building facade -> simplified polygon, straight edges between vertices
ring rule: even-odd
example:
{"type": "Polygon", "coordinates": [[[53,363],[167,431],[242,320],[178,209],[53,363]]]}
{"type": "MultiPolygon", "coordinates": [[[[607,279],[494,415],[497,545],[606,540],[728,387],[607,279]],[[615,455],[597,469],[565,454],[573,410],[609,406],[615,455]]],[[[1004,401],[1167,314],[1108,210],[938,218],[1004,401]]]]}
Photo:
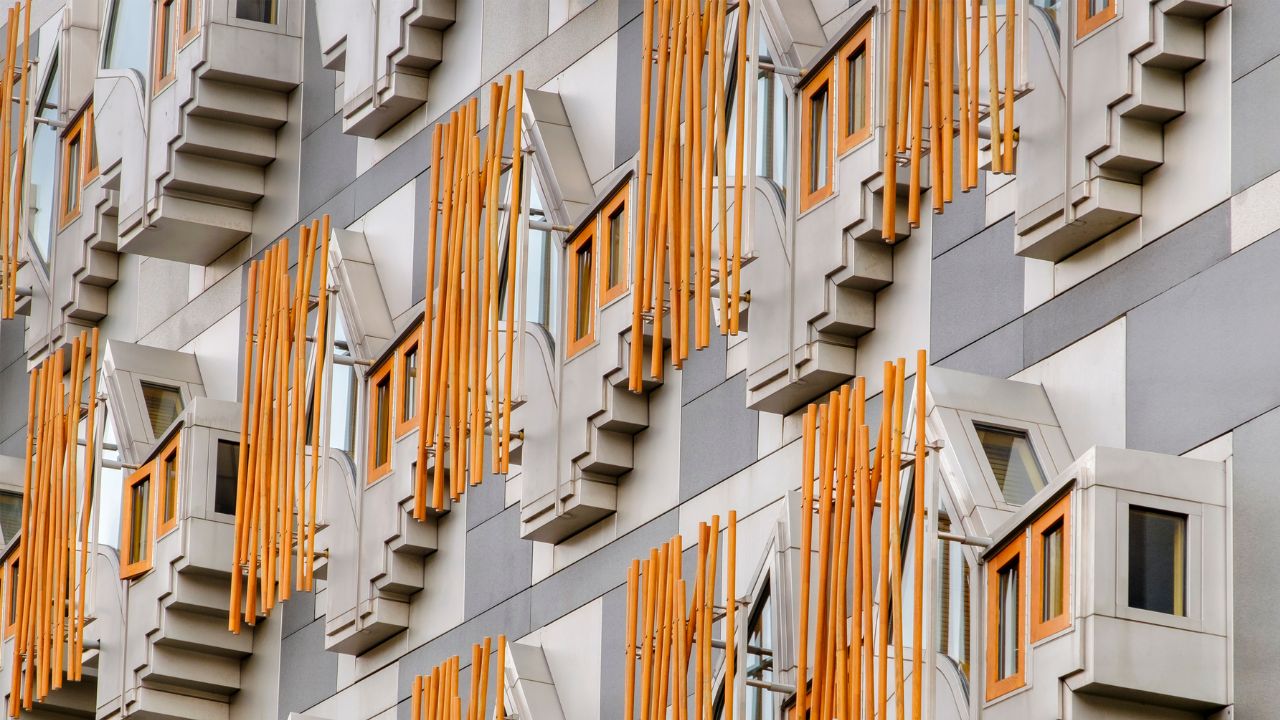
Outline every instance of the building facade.
{"type": "Polygon", "coordinates": [[[715,718],[1269,718],[1280,651],[1272,640],[1280,581],[1266,508],[1280,502],[1280,334],[1273,317],[1280,304],[1280,155],[1267,130],[1280,83],[1280,5],[1264,0],[17,0],[5,4],[0,192],[0,530],[4,539],[0,684],[10,716],[227,720],[506,717],[536,720],[715,718]]]}

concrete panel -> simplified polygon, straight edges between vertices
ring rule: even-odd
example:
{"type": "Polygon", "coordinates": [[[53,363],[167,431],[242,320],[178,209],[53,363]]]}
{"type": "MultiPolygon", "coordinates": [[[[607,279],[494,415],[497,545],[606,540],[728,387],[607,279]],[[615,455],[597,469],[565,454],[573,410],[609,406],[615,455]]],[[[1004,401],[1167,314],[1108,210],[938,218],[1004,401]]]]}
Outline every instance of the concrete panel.
{"type": "Polygon", "coordinates": [[[745,373],[740,373],[682,408],[681,416],[680,457],[680,502],[696,495],[754,462],[757,456],[758,412],[745,408],[746,386],[745,373]]]}
{"type": "Polygon", "coordinates": [[[306,30],[304,37],[302,101],[302,137],[306,137],[334,116],[336,80],[336,72],[323,68],[318,28],[316,24],[315,0],[307,0],[305,13],[306,30]]]}
{"type": "Polygon", "coordinates": [[[500,2],[496,3],[483,3],[483,42],[481,58],[481,76],[486,78],[499,75],[501,70],[536,45],[547,36],[548,20],[548,2],[500,2]]]}
{"type": "Polygon", "coordinates": [[[1019,319],[985,336],[950,355],[937,361],[937,366],[996,377],[1009,377],[1023,369],[1023,321],[1019,319]]]}
{"type": "Polygon", "coordinates": [[[468,488],[464,505],[466,516],[466,525],[468,532],[502,512],[506,507],[505,488],[506,476],[492,474],[490,443],[486,440],[484,454],[484,480],[480,485],[468,488]]]}
{"type": "Polygon", "coordinates": [[[305,628],[315,620],[315,606],[316,600],[314,592],[294,591],[288,602],[283,603],[282,635],[286,637],[305,628]]]}
{"type": "Polygon", "coordinates": [[[1273,234],[1128,313],[1127,325],[1127,440],[1130,448],[1182,453],[1280,404],[1280,377],[1273,371],[1280,361],[1280,332],[1275,323],[1275,308],[1280,307],[1280,288],[1272,280],[1280,269],[1280,235],[1273,234]],[[1242,385],[1240,378],[1252,378],[1242,385]]]}
{"type": "MultiPolygon", "coordinates": [[[[428,232],[430,201],[414,202],[413,225],[412,283],[410,302],[415,306],[425,299],[425,276],[426,248],[428,232]]],[[[413,192],[415,198],[427,198],[430,190],[430,182],[429,173],[425,172],[417,178],[413,192]]]]}
{"type": "Polygon", "coordinates": [[[687,404],[726,381],[726,372],[727,340],[713,327],[709,346],[703,350],[691,351],[682,371],[681,386],[681,405],[687,404]]]}
{"type": "Polygon", "coordinates": [[[1229,10],[1231,21],[1231,61],[1232,81],[1237,80],[1280,55],[1280,35],[1275,34],[1275,28],[1280,27],[1280,4],[1267,0],[1235,0],[1229,10]]]}
{"type": "MultiPolygon", "coordinates": [[[[1280,169],[1280,147],[1269,141],[1274,133],[1274,120],[1280,113],[1280,96],[1271,91],[1280,83],[1280,58],[1269,61],[1233,83],[1232,88],[1231,114],[1232,162],[1231,183],[1232,193],[1238,192],[1280,169]]],[[[1274,28],[1268,27],[1263,31],[1274,33],[1274,28]]]]}
{"type": "Polygon", "coordinates": [[[933,262],[930,322],[930,346],[934,357],[941,359],[1019,317],[1022,313],[1023,260],[1012,253],[1014,221],[1009,217],[938,257],[933,262]]]}
{"type": "Polygon", "coordinates": [[[529,587],[532,575],[532,542],[521,540],[519,534],[519,506],[515,506],[480,525],[467,533],[466,554],[468,559],[465,583],[464,617],[472,618],[529,587]]]}
{"type": "MultiPolygon", "coordinates": [[[[631,16],[630,20],[620,27],[617,38],[618,60],[616,67],[616,88],[624,88],[623,92],[616,93],[616,106],[614,132],[615,149],[614,164],[619,166],[638,152],[640,112],[641,63],[635,61],[642,54],[642,18],[631,16]]],[[[620,7],[620,13],[625,11],[626,7],[620,7]]],[[[632,5],[629,1],[623,5],[632,5]]]]}
{"type": "MultiPolygon", "coordinates": [[[[278,717],[283,720],[291,712],[300,712],[309,708],[333,694],[337,689],[338,654],[324,651],[324,620],[316,620],[298,631],[286,635],[281,642],[281,651],[278,717]]],[[[303,596],[285,603],[287,613],[289,607],[303,596]]],[[[304,601],[298,605],[308,605],[304,601]]]]}
{"type": "Polygon", "coordinates": [[[1135,307],[1209,267],[1229,254],[1230,233],[1228,207],[1223,204],[1130,255],[1024,316],[1024,364],[1030,365],[1087,335],[1135,307]]]}
{"type": "MultiPolygon", "coordinates": [[[[1270,551],[1280,540],[1280,527],[1268,509],[1280,506],[1280,446],[1275,441],[1280,435],[1280,411],[1273,410],[1237,428],[1233,434],[1232,495],[1235,511],[1232,521],[1234,536],[1250,540],[1233,544],[1233,621],[1236,628],[1269,628],[1275,620],[1275,598],[1280,596],[1280,574],[1275,573],[1274,556],[1270,551]]],[[[1274,668],[1280,666],[1280,647],[1264,632],[1237,632],[1234,641],[1234,693],[1235,707],[1239,717],[1265,717],[1273,703],[1275,684],[1274,668]]]]}
{"type": "Polygon", "coordinates": [[[429,164],[432,131],[431,126],[427,126],[368,169],[361,173],[355,185],[357,211],[362,213],[376,206],[397,190],[425,171],[429,164]]]}
{"type": "Polygon", "coordinates": [[[957,177],[953,202],[945,207],[944,214],[933,216],[932,257],[937,257],[982,231],[986,225],[986,183],[987,173],[979,172],[979,185],[967,193],[960,192],[961,183],[958,181],[959,167],[957,163],[956,170],[957,177]]]}
{"type": "Polygon", "coordinates": [[[303,216],[309,216],[313,210],[337,194],[354,180],[355,159],[357,145],[356,138],[342,134],[342,117],[335,115],[309,135],[302,139],[301,166],[298,209],[303,216]]]}

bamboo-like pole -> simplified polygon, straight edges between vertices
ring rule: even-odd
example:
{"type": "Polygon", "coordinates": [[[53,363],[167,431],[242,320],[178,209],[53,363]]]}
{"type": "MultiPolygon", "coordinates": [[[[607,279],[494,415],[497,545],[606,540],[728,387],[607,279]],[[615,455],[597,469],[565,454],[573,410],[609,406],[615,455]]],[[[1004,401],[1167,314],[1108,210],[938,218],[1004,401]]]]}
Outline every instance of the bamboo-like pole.
{"type": "Polygon", "coordinates": [[[705,522],[700,522],[698,528],[698,546],[694,590],[691,610],[689,614],[691,624],[697,628],[689,633],[689,638],[698,642],[695,666],[694,717],[698,720],[703,720],[705,686],[707,681],[702,660],[703,651],[707,645],[707,639],[702,630],[702,622],[705,618],[704,602],[706,595],[706,574],[709,539],[709,529],[705,522]]]}
{"type": "Polygon", "coordinates": [[[860,678],[860,685],[865,689],[863,693],[863,717],[873,718],[875,694],[874,675],[873,625],[871,554],[871,530],[873,494],[870,489],[871,479],[869,436],[869,429],[864,423],[858,422],[859,457],[863,459],[859,484],[859,532],[862,618],[861,622],[863,678],[860,678]]]}
{"type": "Polygon", "coordinates": [[[966,0],[956,0],[955,10],[958,14],[955,21],[957,32],[957,49],[956,58],[959,64],[957,75],[958,81],[958,109],[960,128],[961,167],[960,172],[962,192],[968,192],[972,187],[970,183],[970,142],[969,138],[971,130],[969,109],[969,54],[967,38],[968,30],[966,0]]]}
{"type": "Polygon", "coordinates": [[[431,164],[428,197],[428,228],[426,266],[424,278],[424,311],[420,330],[419,351],[417,414],[418,428],[415,476],[414,481],[414,519],[422,520],[426,519],[426,484],[428,432],[428,398],[432,396],[428,380],[431,375],[432,362],[434,302],[436,283],[437,233],[439,211],[438,194],[441,177],[443,131],[445,126],[438,122],[433,128],[431,164]]]}
{"type": "Polygon", "coordinates": [[[746,100],[747,43],[752,41],[747,37],[748,19],[751,4],[749,0],[739,0],[738,55],[737,77],[739,78],[737,128],[736,127],[735,197],[733,251],[731,272],[732,284],[729,295],[730,309],[729,317],[730,327],[730,334],[736,335],[739,331],[740,299],[740,276],[742,249],[744,186],[745,117],[748,107],[746,100]]]}
{"type": "Polygon", "coordinates": [[[940,37],[941,24],[939,0],[927,0],[926,9],[926,19],[929,79],[928,84],[929,100],[930,176],[933,209],[935,213],[942,213],[945,194],[943,176],[945,156],[942,131],[943,115],[941,42],[940,37]]]}
{"type": "Polygon", "coordinates": [[[6,99],[0,107],[0,132],[4,133],[0,141],[0,154],[3,170],[0,174],[0,267],[0,280],[3,284],[4,295],[0,305],[0,318],[11,319],[11,298],[15,293],[14,280],[9,271],[8,213],[11,212],[9,187],[11,159],[13,77],[16,47],[17,29],[16,16],[19,6],[15,5],[7,10],[6,21],[7,38],[3,80],[0,84],[0,93],[6,99]]]}
{"type": "MultiPolygon", "coordinates": [[[[498,638],[497,651],[497,667],[495,683],[495,707],[494,720],[505,720],[506,716],[505,705],[505,672],[506,638],[505,634],[500,634],[498,638]]],[[[634,669],[634,657],[632,657],[631,664],[634,669]]]]}
{"type": "Polygon", "coordinates": [[[15,315],[17,263],[16,255],[19,241],[25,183],[26,153],[26,123],[28,103],[28,79],[31,71],[30,54],[32,0],[26,0],[22,14],[23,28],[23,54],[20,91],[19,114],[20,131],[18,145],[16,178],[13,185],[16,201],[13,206],[14,212],[12,218],[13,229],[9,237],[9,245],[7,256],[9,267],[8,275],[13,289],[7,294],[8,308],[7,317],[11,318],[15,315]]]}
{"type": "Polygon", "coordinates": [[[1006,1],[1005,33],[1004,102],[1002,165],[1001,171],[1005,173],[1014,173],[1014,102],[1015,98],[1014,73],[1016,45],[1015,41],[1016,21],[1016,2],[1006,1]]]}
{"type": "MultiPolygon", "coordinates": [[[[95,452],[95,429],[97,398],[97,373],[99,338],[99,331],[96,326],[91,330],[90,341],[89,385],[87,402],[86,447],[91,450],[87,452],[84,462],[84,487],[82,493],[80,529],[80,556],[78,581],[77,585],[78,591],[76,627],[74,646],[79,649],[83,649],[83,632],[86,615],[85,608],[89,534],[89,522],[92,511],[92,501],[94,494],[94,469],[96,465],[95,452]]],[[[75,663],[75,677],[78,681],[82,676],[82,652],[77,651],[73,656],[75,663]]]]}
{"type": "MultiPolygon", "coordinates": [[[[911,139],[908,202],[908,220],[910,227],[914,228],[920,225],[921,164],[923,149],[923,137],[924,81],[925,75],[924,68],[926,53],[925,22],[918,18],[915,27],[914,57],[913,64],[914,70],[911,80],[911,139]]],[[[917,15],[925,12],[922,8],[917,8],[917,15]]]]}
{"type": "Polygon", "coordinates": [[[895,670],[895,687],[898,716],[905,718],[904,633],[902,611],[902,553],[898,550],[901,546],[900,478],[905,361],[899,357],[894,368],[894,390],[889,469],[889,497],[891,511],[889,521],[891,541],[891,566],[893,627],[895,670]]]}
{"type": "Polygon", "coordinates": [[[980,74],[980,56],[981,0],[970,0],[968,58],[969,85],[970,89],[968,110],[970,117],[969,121],[970,133],[967,139],[970,145],[969,156],[969,187],[976,187],[979,179],[978,170],[980,74]]]}
{"type": "Polygon", "coordinates": [[[645,264],[643,260],[648,228],[646,223],[648,216],[646,210],[648,198],[650,107],[652,86],[653,22],[653,0],[644,0],[642,27],[642,55],[640,123],[637,158],[637,205],[634,213],[636,226],[632,255],[632,322],[631,345],[629,349],[629,391],[636,393],[642,392],[643,333],[643,295],[645,283],[645,264]]]}
{"type": "Polygon", "coordinates": [[[801,533],[799,623],[798,630],[796,718],[807,718],[808,709],[807,669],[811,564],[812,544],[814,437],[818,413],[817,405],[809,404],[803,420],[803,433],[801,487],[801,533]]]}
{"type": "Polygon", "coordinates": [[[634,720],[635,682],[636,625],[637,607],[639,591],[640,563],[637,559],[633,561],[628,571],[627,594],[627,622],[625,634],[626,650],[626,663],[624,667],[625,678],[624,685],[626,694],[624,698],[624,720],[634,720]]]}
{"type": "Polygon", "coordinates": [[[942,201],[947,204],[953,200],[953,164],[954,148],[953,143],[954,133],[953,110],[955,105],[954,96],[954,0],[941,0],[941,86],[937,94],[941,100],[940,155],[941,163],[940,172],[942,183],[941,191],[942,201]]]}
{"type": "MultiPolygon", "coordinates": [[[[886,127],[884,144],[884,186],[882,199],[883,211],[882,239],[888,242],[896,242],[897,184],[897,148],[905,145],[905,123],[899,123],[899,78],[898,73],[900,0],[893,0],[890,7],[885,111],[886,117],[886,127]]],[[[912,39],[909,19],[907,35],[908,39],[906,55],[909,59],[913,53],[911,45],[912,39]]],[[[914,3],[908,1],[908,18],[914,17],[914,3]]],[[[907,76],[911,74],[908,69],[907,76]]]]}
{"type": "Polygon", "coordinates": [[[832,542],[831,527],[832,462],[835,436],[833,430],[836,420],[838,394],[834,391],[828,395],[827,403],[819,410],[820,444],[818,473],[820,489],[818,499],[819,527],[818,565],[819,571],[819,581],[817,597],[817,624],[815,632],[815,650],[813,692],[813,707],[819,708],[820,714],[825,698],[825,681],[829,648],[828,640],[830,581],[829,571],[830,567],[829,555],[832,542]]]}
{"type": "Polygon", "coordinates": [[[995,0],[987,0],[987,47],[989,58],[989,105],[991,161],[991,171],[1003,172],[1002,146],[1003,140],[1000,118],[999,59],[999,50],[995,0]]]}
{"type": "Polygon", "coordinates": [[[927,352],[922,349],[917,352],[917,368],[914,398],[915,404],[915,452],[913,471],[913,515],[912,528],[916,535],[913,571],[913,614],[912,707],[917,716],[921,716],[922,690],[923,646],[925,641],[923,616],[924,586],[924,543],[927,536],[924,530],[925,514],[924,498],[926,489],[925,460],[927,449],[925,437],[927,352]]]}
{"type": "Polygon", "coordinates": [[[900,123],[891,123],[886,119],[886,127],[893,131],[885,133],[889,140],[886,152],[907,152],[909,145],[908,129],[914,134],[916,125],[913,120],[910,92],[898,93],[898,64],[902,64],[901,82],[911,88],[918,70],[916,63],[917,26],[919,22],[918,1],[907,0],[906,7],[905,40],[904,49],[900,58],[898,53],[899,31],[901,8],[898,0],[893,2],[890,13],[889,51],[887,55],[890,83],[886,98],[886,118],[899,116],[904,120],[900,123]]]}
{"type": "Polygon", "coordinates": [[[726,570],[725,598],[726,615],[725,644],[726,648],[725,663],[725,677],[726,699],[724,706],[724,720],[733,720],[736,693],[734,683],[736,659],[736,621],[737,607],[736,584],[737,516],[737,512],[730,510],[728,518],[726,556],[725,560],[726,570]]]}
{"type": "MultiPolygon", "coordinates": [[[[507,287],[506,291],[508,323],[505,350],[506,361],[503,378],[501,439],[502,455],[500,471],[505,473],[509,471],[509,464],[511,428],[511,406],[514,353],[514,335],[519,324],[515,317],[516,300],[515,294],[520,285],[515,282],[519,216],[522,205],[523,187],[522,161],[523,157],[523,115],[524,73],[521,69],[515,75],[512,144],[513,151],[509,229],[507,249],[507,287]]],[[[523,300],[519,306],[523,308],[523,300]]]]}
{"type": "Polygon", "coordinates": [[[862,675],[864,646],[862,589],[863,585],[863,556],[867,550],[862,535],[866,469],[867,452],[863,422],[865,403],[865,379],[859,376],[855,381],[850,432],[850,443],[853,460],[851,464],[851,529],[853,554],[850,625],[851,637],[849,655],[850,693],[847,709],[848,716],[852,718],[860,714],[862,703],[862,675]]]}
{"type": "Polygon", "coordinates": [[[643,636],[644,640],[641,656],[641,720],[650,720],[653,716],[652,708],[653,688],[654,639],[660,619],[659,606],[657,602],[659,588],[660,566],[665,553],[664,549],[653,548],[650,553],[650,559],[643,564],[644,592],[643,636]]]}

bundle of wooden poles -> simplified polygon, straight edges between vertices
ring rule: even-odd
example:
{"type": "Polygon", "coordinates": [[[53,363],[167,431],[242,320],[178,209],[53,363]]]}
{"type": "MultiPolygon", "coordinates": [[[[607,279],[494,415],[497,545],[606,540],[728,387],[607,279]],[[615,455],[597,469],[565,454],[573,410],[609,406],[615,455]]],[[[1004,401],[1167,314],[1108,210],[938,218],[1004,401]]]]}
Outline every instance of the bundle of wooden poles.
{"type": "MultiPolygon", "coordinates": [[[[714,712],[715,694],[712,660],[713,630],[716,621],[723,618],[724,686],[732,689],[735,675],[736,567],[737,515],[731,511],[728,517],[723,600],[717,604],[715,594],[719,548],[720,517],[714,515],[710,525],[700,522],[697,563],[692,597],[686,608],[687,586],[684,577],[682,538],[678,535],[658,548],[653,548],[647,561],[633,560],[628,572],[624,720],[658,720],[667,718],[669,706],[673,720],[688,720],[688,696],[694,696],[694,720],[711,720],[714,712]],[[640,664],[639,709],[635,708],[637,658],[640,664]],[[695,687],[691,694],[688,684],[690,662],[693,666],[695,687]]],[[[726,692],[723,720],[733,719],[732,690],[726,692]]]]}
{"type": "Polygon", "coordinates": [[[269,613],[276,603],[290,598],[290,575],[297,590],[311,590],[313,583],[317,490],[324,457],[320,441],[325,363],[332,331],[328,324],[327,263],[330,217],[300,227],[296,273],[290,277],[288,238],[278,242],[250,265],[245,320],[241,427],[228,629],[239,633],[242,620],[253,626],[259,613],[269,613]],[[308,337],[308,316],[314,306],[317,310],[313,337],[308,337]],[[318,268],[318,299],[310,291],[318,268]],[[311,404],[310,439],[308,435],[307,401],[311,404]],[[308,344],[314,340],[315,348],[309,357],[308,344]],[[311,378],[308,400],[308,364],[311,378]]]}
{"type": "Polygon", "coordinates": [[[16,307],[16,281],[18,269],[17,253],[24,205],[26,144],[27,140],[26,124],[28,105],[28,80],[30,64],[30,40],[31,0],[25,0],[25,4],[16,2],[6,12],[7,38],[0,92],[5,100],[0,105],[0,156],[3,160],[0,173],[0,319],[13,319],[16,307]],[[18,86],[18,109],[16,118],[14,114],[15,85],[18,86]],[[12,141],[15,122],[19,130],[15,149],[12,141]],[[21,60],[18,62],[17,49],[21,45],[21,60]]]}
{"type": "Polygon", "coordinates": [[[865,383],[862,377],[830,394],[825,403],[809,405],[803,419],[801,567],[798,629],[797,716],[816,720],[889,719],[888,698],[896,698],[895,719],[922,718],[923,636],[924,485],[925,351],[917,355],[913,476],[910,532],[916,534],[913,546],[902,538],[901,486],[905,359],[885,363],[881,421],[874,449],[865,420],[865,383]],[[903,547],[913,547],[911,711],[908,715],[904,667],[904,637],[908,630],[903,621],[903,547]],[[812,565],[815,513],[818,519],[816,585],[812,565]],[[872,517],[877,502],[880,509],[878,524],[872,517]],[[879,540],[872,538],[872,528],[879,524],[879,540]],[[811,643],[814,664],[808,666],[811,643]],[[878,564],[872,561],[878,547],[878,564]],[[891,676],[896,688],[888,688],[891,676]]]}
{"type": "Polygon", "coordinates": [[[643,381],[643,324],[648,317],[654,323],[649,375],[660,380],[664,370],[663,315],[671,314],[671,359],[677,368],[688,356],[691,331],[697,350],[709,345],[712,310],[712,284],[719,283],[720,333],[737,334],[739,327],[743,211],[747,52],[748,0],[738,0],[735,110],[726,107],[726,26],[729,0],[644,0],[636,230],[637,245],[633,267],[633,306],[629,388],[640,393],[643,381]],[[733,217],[731,235],[727,199],[730,180],[726,161],[731,120],[734,124],[733,217]],[[718,228],[718,252],[712,249],[714,230],[718,228]]]}
{"type": "MultiPolygon", "coordinates": [[[[460,658],[455,655],[433,668],[429,674],[415,677],[413,683],[410,716],[412,720],[464,720],[485,720],[485,711],[488,705],[491,646],[491,637],[485,637],[482,644],[473,644],[470,672],[470,688],[469,699],[464,716],[460,692],[460,658]]],[[[494,709],[493,720],[505,720],[505,666],[506,638],[501,634],[497,640],[497,652],[494,687],[494,709]]]]}
{"type": "Polygon", "coordinates": [[[43,361],[30,376],[23,486],[23,504],[16,587],[11,588],[14,633],[10,679],[9,716],[14,717],[63,685],[64,677],[72,681],[81,680],[89,524],[93,496],[98,330],[94,328],[73,339],[68,357],[62,348],[43,361]],[[86,420],[83,468],[79,456],[81,411],[86,420]],[[88,373],[87,404],[81,401],[88,373]]]}
{"type": "Polygon", "coordinates": [[[419,425],[414,517],[427,518],[429,450],[435,455],[429,506],[442,511],[445,498],[445,449],[449,449],[449,497],[456,502],[470,485],[477,485],[484,477],[484,427],[491,427],[494,472],[508,472],[511,431],[511,403],[518,224],[515,220],[521,207],[523,162],[521,148],[524,77],[522,71],[491,84],[487,134],[481,135],[478,102],[475,98],[434,129],[431,161],[424,318],[419,346],[424,348],[424,382],[419,383],[419,425]],[[500,238],[500,215],[504,202],[500,181],[507,163],[503,156],[509,107],[513,112],[508,235],[500,238]],[[500,332],[500,299],[506,297],[507,332],[500,332]]]}
{"type": "MultiPolygon", "coordinates": [[[[995,0],[892,0],[888,9],[888,53],[885,112],[884,175],[886,188],[897,188],[898,163],[905,161],[909,165],[908,220],[911,227],[920,226],[922,156],[928,151],[933,210],[938,213],[953,199],[955,146],[959,144],[961,189],[966,192],[979,184],[979,127],[986,117],[990,132],[990,171],[998,173],[1015,172],[1014,74],[1016,49],[1016,0],[1006,0],[1003,35],[1000,31],[995,0]],[[981,54],[986,48],[987,103],[981,103],[981,54]],[[905,29],[900,26],[905,5],[905,29]],[[958,120],[959,142],[955,143],[958,120]]],[[[896,193],[885,192],[883,238],[891,242],[896,239],[896,193]]]]}

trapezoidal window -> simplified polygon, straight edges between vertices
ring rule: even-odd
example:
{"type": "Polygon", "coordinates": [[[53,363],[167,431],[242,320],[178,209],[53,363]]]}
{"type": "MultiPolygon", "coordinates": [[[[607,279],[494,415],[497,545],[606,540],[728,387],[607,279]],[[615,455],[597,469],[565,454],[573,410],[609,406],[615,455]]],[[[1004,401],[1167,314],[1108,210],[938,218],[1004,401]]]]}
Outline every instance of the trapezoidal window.
{"type": "Polygon", "coordinates": [[[627,287],[628,255],[628,229],[627,200],[630,184],[619,189],[603,208],[600,215],[604,237],[601,247],[602,254],[600,268],[601,306],[624,293],[627,287]]]}
{"type": "Polygon", "coordinates": [[[1076,39],[1082,38],[1096,30],[1115,17],[1117,13],[1116,0],[1076,0],[1077,5],[1076,22],[1076,39]]]}
{"type": "Polygon", "coordinates": [[[842,96],[840,103],[840,152],[844,153],[871,137],[870,90],[872,83],[870,56],[870,24],[869,21],[850,37],[839,53],[842,96]]]}
{"type": "Polygon", "coordinates": [[[1031,558],[1032,578],[1031,641],[1036,642],[1069,627],[1071,623],[1068,601],[1070,586],[1070,495],[1062,498],[1032,523],[1031,530],[1032,545],[1031,558]]]}
{"type": "Polygon", "coordinates": [[[568,338],[566,356],[572,357],[594,341],[594,321],[595,307],[594,303],[595,227],[593,222],[582,230],[570,243],[568,251],[568,279],[567,330],[568,338]]]}
{"type": "Polygon", "coordinates": [[[391,446],[393,402],[393,374],[394,362],[389,360],[380,367],[375,369],[369,379],[369,461],[367,482],[371,483],[387,475],[391,470],[391,446]]]}
{"type": "Polygon", "coordinates": [[[152,565],[152,483],[156,465],[149,462],[133,474],[125,483],[122,507],[122,529],[120,566],[122,579],[132,578],[149,570],[152,565]]]}
{"type": "Polygon", "coordinates": [[[833,66],[829,62],[802,87],[801,170],[802,191],[800,195],[800,211],[807,210],[831,195],[833,190],[832,94],[833,80],[833,66]]]}
{"type": "Polygon", "coordinates": [[[1046,479],[1037,459],[1026,430],[1004,428],[975,422],[974,427],[992,473],[1006,503],[1017,505],[1024,504],[1046,485],[1046,479]]]}
{"type": "Polygon", "coordinates": [[[141,380],[140,384],[148,415],[148,420],[154,436],[160,438],[183,410],[184,405],[180,389],[172,386],[141,380]]]}
{"type": "Polygon", "coordinates": [[[1186,616],[1187,515],[1135,506],[1129,506],[1128,606],[1134,608],[1178,616],[1186,616]]]}
{"type": "Polygon", "coordinates": [[[986,699],[991,700],[1024,685],[1025,637],[1022,617],[1025,605],[1023,536],[1019,536],[989,561],[987,572],[987,686],[986,699]]]}

